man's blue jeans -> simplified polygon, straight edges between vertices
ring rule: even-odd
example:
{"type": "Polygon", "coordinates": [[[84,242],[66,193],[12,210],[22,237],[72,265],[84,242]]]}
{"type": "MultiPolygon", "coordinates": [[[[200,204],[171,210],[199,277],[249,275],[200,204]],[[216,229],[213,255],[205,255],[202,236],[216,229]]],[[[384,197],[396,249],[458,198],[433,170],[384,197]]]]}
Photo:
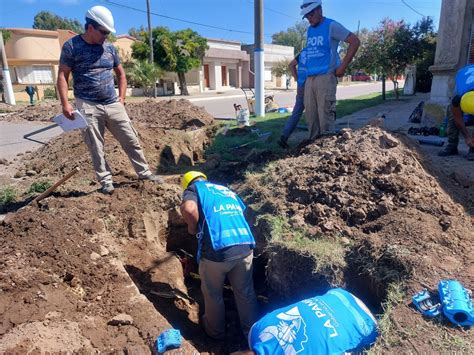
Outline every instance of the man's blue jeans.
{"type": "Polygon", "coordinates": [[[295,129],[302,114],[304,110],[304,85],[302,86],[298,86],[297,89],[296,101],[293,110],[292,114],[286,123],[282,133],[282,137],[286,142],[289,137],[295,129]]]}

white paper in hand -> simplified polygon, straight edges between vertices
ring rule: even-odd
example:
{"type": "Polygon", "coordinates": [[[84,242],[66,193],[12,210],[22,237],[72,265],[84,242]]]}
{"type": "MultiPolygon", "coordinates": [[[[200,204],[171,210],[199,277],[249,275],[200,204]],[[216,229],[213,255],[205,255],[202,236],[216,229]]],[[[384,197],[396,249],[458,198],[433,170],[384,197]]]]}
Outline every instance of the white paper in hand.
{"type": "Polygon", "coordinates": [[[87,127],[88,123],[82,114],[77,110],[76,109],[73,113],[74,120],[71,120],[67,118],[62,114],[59,115],[53,118],[53,121],[59,125],[63,130],[65,132],[77,129],[82,129],[87,127]]]}

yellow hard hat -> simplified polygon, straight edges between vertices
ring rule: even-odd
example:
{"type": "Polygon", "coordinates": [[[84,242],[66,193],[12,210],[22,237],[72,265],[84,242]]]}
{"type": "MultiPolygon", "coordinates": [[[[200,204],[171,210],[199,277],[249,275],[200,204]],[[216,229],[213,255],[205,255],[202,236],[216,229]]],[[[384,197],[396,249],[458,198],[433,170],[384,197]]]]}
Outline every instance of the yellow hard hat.
{"type": "Polygon", "coordinates": [[[190,171],[186,173],[185,173],[181,181],[181,186],[184,191],[189,185],[189,184],[197,178],[201,177],[207,180],[207,176],[201,172],[195,171],[190,171]]]}
{"type": "Polygon", "coordinates": [[[474,91],[470,91],[468,92],[462,96],[460,105],[463,112],[469,114],[474,114],[474,91]]]}

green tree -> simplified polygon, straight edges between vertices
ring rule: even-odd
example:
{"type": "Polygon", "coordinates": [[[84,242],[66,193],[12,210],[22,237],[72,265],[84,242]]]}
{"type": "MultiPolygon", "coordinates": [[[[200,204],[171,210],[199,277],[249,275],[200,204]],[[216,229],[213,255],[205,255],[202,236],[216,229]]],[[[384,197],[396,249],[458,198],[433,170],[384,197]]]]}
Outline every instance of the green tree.
{"type": "Polygon", "coordinates": [[[38,12],[34,18],[33,29],[54,30],[60,29],[67,30],[71,30],[78,34],[83,32],[83,27],[80,22],[76,19],[69,19],[65,17],[64,18],[50,12],[46,11],[38,12]]]}
{"type": "MultiPolygon", "coordinates": [[[[154,59],[158,66],[167,71],[177,72],[180,85],[181,95],[189,95],[185,77],[185,73],[202,65],[202,60],[208,47],[206,39],[190,29],[181,30],[174,32],[165,27],[155,27],[152,32],[154,55],[154,59]]],[[[150,49],[148,42],[148,33],[143,33],[144,40],[135,42],[132,46],[132,56],[137,59],[146,61],[149,57],[150,49]]]]}
{"type": "Polygon", "coordinates": [[[163,70],[155,63],[150,63],[146,61],[142,60],[134,61],[132,65],[126,67],[126,71],[128,79],[131,85],[140,87],[143,89],[145,96],[151,96],[157,81],[163,76],[163,70]]]}
{"type": "Polygon", "coordinates": [[[279,32],[272,35],[272,44],[276,44],[281,45],[290,46],[294,47],[294,55],[298,54],[305,46],[306,42],[307,30],[309,25],[307,21],[302,21],[297,23],[293,26],[284,31],[279,32]]]}
{"type": "Polygon", "coordinates": [[[144,33],[145,33],[148,31],[142,26],[140,26],[140,28],[136,29],[138,28],[133,27],[128,30],[128,34],[133,37],[139,40],[144,41],[144,33]]]}
{"type": "MultiPolygon", "coordinates": [[[[281,77],[285,75],[286,75],[287,79],[291,77],[291,72],[289,68],[290,60],[286,59],[278,62],[273,66],[271,70],[272,74],[276,76],[277,77],[281,77]]],[[[287,90],[289,85],[289,80],[288,80],[287,80],[286,87],[287,90]]]]}
{"type": "Polygon", "coordinates": [[[367,42],[361,47],[358,59],[358,63],[362,68],[371,73],[376,72],[387,76],[393,81],[395,97],[398,98],[398,78],[404,74],[406,66],[413,63],[419,56],[417,39],[414,30],[407,24],[403,21],[395,21],[388,19],[384,19],[376,29],[368,34],[367,42]]]}
{"type": "Polygon", "coordinates": [[[2,35],[4,43],[8,42],[8,41],[11,37],[12,34],[11,31],[3,29],[0,29],[0,32],[2,35]]]}
{"type": "Polygon", "coordinates": [[[429,69],[430,66],[434,64],[437,39],[437,34],[434,29],[433,19],[429,17],[426,17],[416,23],[413,29],[418,43],[418,57],[415,61],[416,68],[416,92],[429,92],[431,89],[432,80],[433,76],[429,69]]]}
{"type": "MultiPolygon", "coordinates": [[[[360,61],[360,57],[363,49],[367,44],[370,32],[367,28],[363,28],[356,34],[361,42],[359,50],[356,53],[352,61],[348,66],[347,73],[354,74],[358,72],[365,67],[360,61]]],[[[339,53],[341,58],[345,58],[349,44],[345,42],[340,43],[339,53]]],[[[375,74],[377,73],[371,72],[367,74],[375,74]]]]}

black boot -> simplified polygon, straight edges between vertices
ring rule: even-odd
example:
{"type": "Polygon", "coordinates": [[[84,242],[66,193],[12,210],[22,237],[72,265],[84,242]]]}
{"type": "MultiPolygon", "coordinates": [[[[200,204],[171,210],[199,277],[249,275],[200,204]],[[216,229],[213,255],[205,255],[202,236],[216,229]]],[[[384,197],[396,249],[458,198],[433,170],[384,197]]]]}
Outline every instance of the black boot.
{"type": "Polygon", "coordinates": [[[469,152],[468,153],[465,157],[468,161],[474,161],[474,148],[470,147],[472,148],[469,148],[469,152]]]}
{"type": "Polygon", "coordinates": [[[438,153],[438,156],[445,157],[443,156],[448,156],[457,155],[458,153],[458,151],[457,146],[450,144],[448,144],[445,148],[438,153]]]}
{"type": "Polygon", "coordinates": [[[280,147],[284,149],[288,149],[289,147],[288,142],[287,144],[287,139],[286,139],[282,136],[281,136],[277,143],[280,147]]]}

